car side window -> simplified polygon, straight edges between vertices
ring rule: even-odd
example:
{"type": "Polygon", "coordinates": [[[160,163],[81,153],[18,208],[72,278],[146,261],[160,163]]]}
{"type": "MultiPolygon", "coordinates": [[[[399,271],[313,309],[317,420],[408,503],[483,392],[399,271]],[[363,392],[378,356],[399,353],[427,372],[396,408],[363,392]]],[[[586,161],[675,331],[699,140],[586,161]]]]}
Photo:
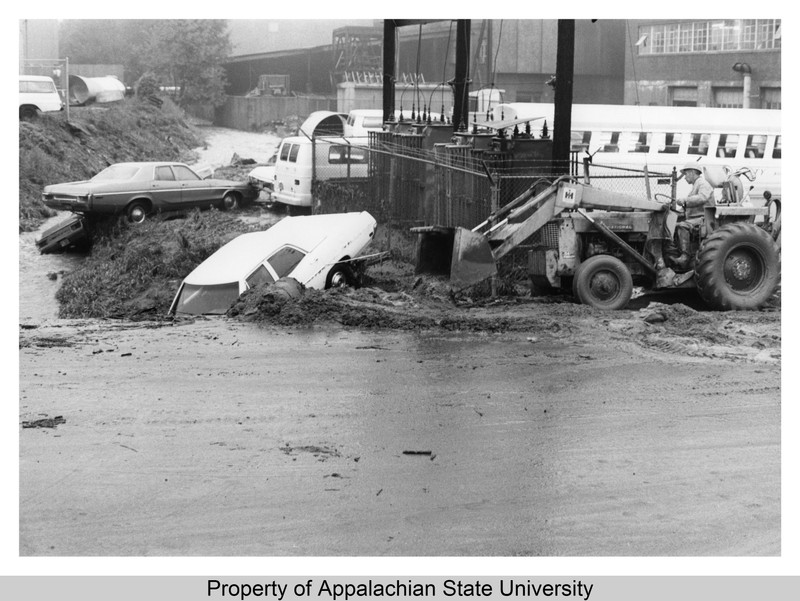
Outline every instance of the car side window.
{"type": "Polygon", "coordinates": [[[295,162],[297,161],[297,157],[300,149],[300,145],[298,144],[294,144],[291,146],[291,150],[289,154],[289,162],[295,162]]]}
{"type": "Polygon", "coordinates": [[[176,179],[184,181],[187,180],[200,180],[201,178],[187,167],[182,165],[173,165],[172,167],[176,175],[176,179]]]}
{"type": "Polygon", "coordinates": [[[274,282],[275,280],[263,264],[262,264],[252,273],[245,279],[250,288],[263,284],[269,284],[274,282]]]}
{"type": "Polygon", "coordinates": [[[155,174],[155,179],[159,181],[174,181],[175,177],[170,167],[166,166],[160,166],[156,167],[155,174]]]}
{"type": "Polygon", "coordinates": [[[283,144],[280,151],[280,161],[284,161],[288,160],[289,153],[291,145],[289,144],[283,144]]]}
{"type": "Polygon", "coordinates": [[[267,261],[279,277],[284,277],[290,274],[293,270],[305,256],[305,253],[296,248],[287,246],[279,250],[270,257],[267,261]]]}

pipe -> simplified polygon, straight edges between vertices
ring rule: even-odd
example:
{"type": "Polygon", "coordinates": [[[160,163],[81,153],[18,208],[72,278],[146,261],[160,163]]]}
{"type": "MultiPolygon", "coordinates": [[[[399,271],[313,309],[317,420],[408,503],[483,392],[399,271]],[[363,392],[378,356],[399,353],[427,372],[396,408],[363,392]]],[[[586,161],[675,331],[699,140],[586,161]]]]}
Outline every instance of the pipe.
{"type": "Polygon", "coordinates": [[[125,87],[123,83],[116,78],[111,76],[99,77],[85,77],[74,75],[68,75],[69,93],[69,102],[75,101],[78,104],[84,104],[93,102],[100,103],[114,102],[123,99],[125,94],[125,87]]]}

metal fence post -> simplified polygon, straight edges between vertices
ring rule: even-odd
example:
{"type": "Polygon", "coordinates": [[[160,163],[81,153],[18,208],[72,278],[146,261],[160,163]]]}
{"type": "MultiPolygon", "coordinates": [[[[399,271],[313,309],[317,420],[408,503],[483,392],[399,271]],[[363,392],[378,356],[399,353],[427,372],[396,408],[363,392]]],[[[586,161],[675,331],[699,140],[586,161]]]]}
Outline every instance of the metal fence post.
{"type": "MultiPolygon", "coordinates": [[[[500,198],[500,174],[494,169],[491,174],[491,213],[494,214],[498,211],[500,198]]],[[[492,298],[497,297],[497,276],[493,275],[490,281],[492,298]]]]}

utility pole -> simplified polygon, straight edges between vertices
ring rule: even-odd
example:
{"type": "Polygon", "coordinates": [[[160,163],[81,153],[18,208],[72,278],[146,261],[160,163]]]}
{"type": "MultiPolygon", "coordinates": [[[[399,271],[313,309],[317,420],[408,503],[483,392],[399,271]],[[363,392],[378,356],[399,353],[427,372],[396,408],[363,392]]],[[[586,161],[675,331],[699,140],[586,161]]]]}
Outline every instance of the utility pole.
{"type": "Polygon", "coordinates": [[[554,99],[553,148],[553,174],[568,174],[571,142],[571,116],[573,93],[575,20],[558,19],[558,28],[556,76],[554,99]]]}
{"type": "Polygon", "coordinates": [[[453,123],[454,131],[458,131],[461,125],[468,126],[469,116],[468,112],[469,76],[469,68],[471,21],[467,20],[457,20],[456,35],[455,77],[452,83],[454,98],[453,123]]]}

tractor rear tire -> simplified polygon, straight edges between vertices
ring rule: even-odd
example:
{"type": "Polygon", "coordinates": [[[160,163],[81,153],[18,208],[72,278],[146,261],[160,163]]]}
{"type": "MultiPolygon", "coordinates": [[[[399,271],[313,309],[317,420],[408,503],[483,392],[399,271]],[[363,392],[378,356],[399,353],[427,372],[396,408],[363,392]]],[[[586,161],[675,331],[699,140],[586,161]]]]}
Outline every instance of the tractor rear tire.
{"type": "Polygon", "coordinates": [[[754,224],[742,223],[731,223],[716,230],[704,240],[698,252],[695,271],[695,280],[700,297],[711,307],[720,310],[754,310],[764,304],[774,293],[780,278],[780,255],[776,244],[768,233],[754,224]]]}
{"type": "Polygon", "coordinates": [[[580,264],[575,273],[573,284],[573,294],[582,303],[598,309],[611,310],[623,309],[630,301],[633,290],[633,285],[631,273],[625,264],[615,257],[608,255],[595,255],[580,264]]]}

